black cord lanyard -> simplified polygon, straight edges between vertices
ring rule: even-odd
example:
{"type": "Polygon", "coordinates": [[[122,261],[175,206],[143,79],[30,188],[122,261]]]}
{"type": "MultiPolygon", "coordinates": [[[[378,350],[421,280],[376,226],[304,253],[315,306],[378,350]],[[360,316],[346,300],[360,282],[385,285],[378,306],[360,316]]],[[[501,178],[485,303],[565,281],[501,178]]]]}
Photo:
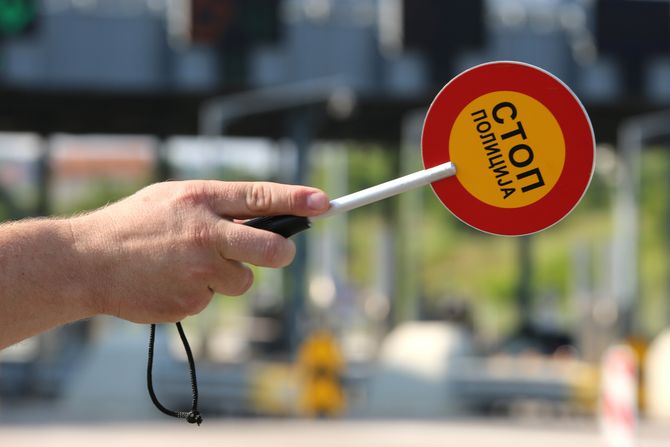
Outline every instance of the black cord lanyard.
{"type": "MultiPolygon", "coordinates": [[[[162,412],[167,415],[178,418],[184,418],[190,423],[194,423],[201,424],[202,418],[198,410],[198,395],[195,365],[190,347],[180,322],[177,322],[176,325],[187,356],[190,370],[192,393],[193,398],[191,411],[187,412],[179,412],[167,409],[158,401],[153,388],[152,374],[156,325],[152,323],[149,342],[147,374],[147,382],[149,394],[154,405],[162,412]]],[[[249,220],[244,224],[252,227],[274,232],[287,238],[299,232],[306,230],[310,228],[310,221],[307,217],[286,215],[272,216],[261,217],[249,220]]]]}
{"type": "Polygon", "coordinates": [[[192,407],[189,412],[181,411],[174,411],[166,408],[159,402],[154,392],[152,375],[154,351],[156,324],[151,324],[148,353],[147,376],[147,385],[149,394],[153,403],[160,411],[169,416],[186,419],[191,424],[195,423],[199,426],[203,420],[198,410],[198,395],[197,382],[194,359],[187,339],[180,322],[176,322],[176,326],[186,353],[189,365],[192,391],[192,407]]]}

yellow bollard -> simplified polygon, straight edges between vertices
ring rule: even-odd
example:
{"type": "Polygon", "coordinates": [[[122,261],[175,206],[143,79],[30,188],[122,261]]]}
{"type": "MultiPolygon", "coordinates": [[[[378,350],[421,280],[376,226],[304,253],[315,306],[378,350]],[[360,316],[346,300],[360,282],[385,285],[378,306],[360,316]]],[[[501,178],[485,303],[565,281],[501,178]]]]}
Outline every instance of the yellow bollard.
{"type": "Polygon", "coordinates": [[[347,405],[344,391],[342,387],[342,374],[344,370],[344,361],[335,339],[328,331],[320,330],[310,335],[300,349],[297,361],[297,365],[300,372],[302,386],[300,402],[301,413],[308,416],[327,417],[333,417],[342,413],[347,405]]]}

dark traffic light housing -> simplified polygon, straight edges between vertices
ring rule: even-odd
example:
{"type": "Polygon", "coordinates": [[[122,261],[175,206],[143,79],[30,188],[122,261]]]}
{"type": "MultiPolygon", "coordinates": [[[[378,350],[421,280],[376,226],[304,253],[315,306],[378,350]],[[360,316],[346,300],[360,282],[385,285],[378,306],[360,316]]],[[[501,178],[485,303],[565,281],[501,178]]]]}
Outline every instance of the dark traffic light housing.
{"type": "Polygon", "coordinates": [[[37,0],[0,0],[0,36],[11,36],[23,34],[32,30],[35,25],[38,13],[38,9],[37,0]]]}

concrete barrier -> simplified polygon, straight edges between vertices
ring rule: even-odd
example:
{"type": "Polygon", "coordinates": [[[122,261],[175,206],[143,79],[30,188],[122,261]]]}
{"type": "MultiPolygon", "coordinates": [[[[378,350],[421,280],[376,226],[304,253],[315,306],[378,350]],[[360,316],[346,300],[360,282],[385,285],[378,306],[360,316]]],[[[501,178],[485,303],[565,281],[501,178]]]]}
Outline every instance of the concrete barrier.
{"type": "Polygon", "coordinates": [[[471,344],[469,334],[457,326],[439,322],[411,322],[400,325],[388,335],[381,348],[377,369],[371,378],[367,414],[372,417],[430,418],[444,416],[455,413],[459,407],[450,379],[450,372],[459,359],[471,354],[471,344]]]}
{"type": "Polygon", "coordinates": [[[647,354],[646,365],[646,385],[647,407],[647,415],[651,418],[670,421],[670,328],[660,333],[652,343],[647,354]]]}

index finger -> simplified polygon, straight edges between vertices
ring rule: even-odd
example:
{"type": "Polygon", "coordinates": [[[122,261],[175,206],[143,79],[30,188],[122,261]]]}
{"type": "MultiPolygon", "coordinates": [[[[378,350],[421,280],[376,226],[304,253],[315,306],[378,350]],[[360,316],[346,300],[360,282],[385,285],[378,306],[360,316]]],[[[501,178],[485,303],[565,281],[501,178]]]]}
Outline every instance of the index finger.
{"type": "Polygon", "coordinates": [[[323,191],[312,187],[265,182],[234,182],[208,181],[205,189],[213,211],[222,216],[241,219],[259,216],[288,214],[308,217],[317,215],[327,211],[330,206],[328,197],[323,191]]]}

